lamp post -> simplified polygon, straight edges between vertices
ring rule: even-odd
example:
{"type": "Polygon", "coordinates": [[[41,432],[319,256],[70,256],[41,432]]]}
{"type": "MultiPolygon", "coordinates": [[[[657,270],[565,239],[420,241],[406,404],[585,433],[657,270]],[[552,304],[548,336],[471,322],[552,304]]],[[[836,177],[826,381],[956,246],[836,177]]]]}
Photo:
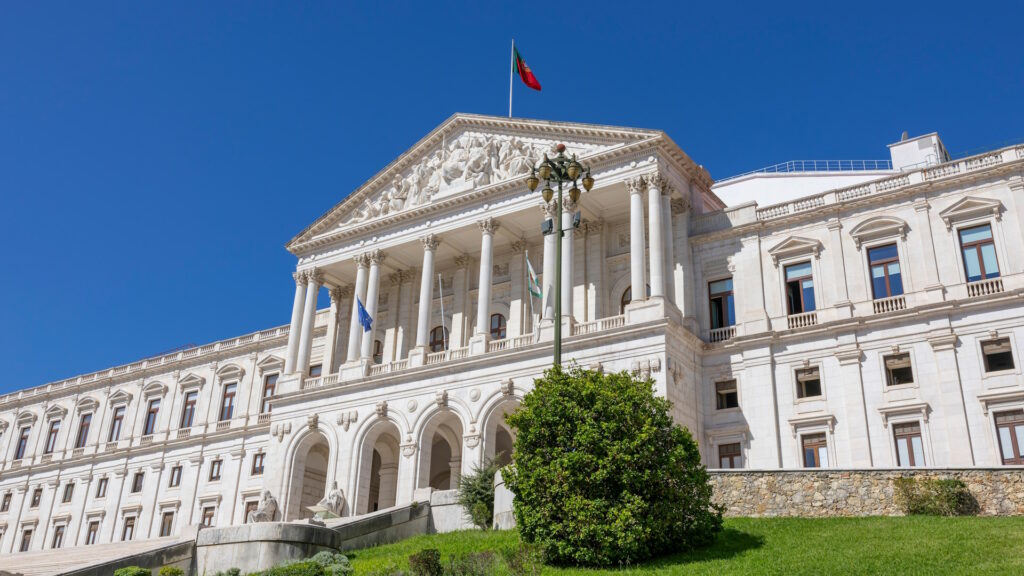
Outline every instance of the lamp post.
{"type": "Polygon", "coordinates": [[[577,160],[574,153],[571,158],[565,155],[566,146],[560,143],[556,147],[557,155],[551,159],[545,154],[543,160],[534,168],[527,180],[527,185],[530,191],[535,191],[541,179],[545,181],[545,188],[541,191],[545,203],[557,202],[555,215],[554,230],[556,237],[556,261],[554,282],[555,292],[554,363],[556,367],[561,367],[561,333],[562,321],[561,308],[562,246],[562,203],[563,185],[571,182],[572,186],[568,193],[573,203],[578,203],[581,193],[576,181],[582,176],[582,186],[588,192],[593,188],[594,180],[591,176],[589,167],[582,166],[577,160]],[[552,182],[557,184],[557,198],[552,187],[552,182]]]}

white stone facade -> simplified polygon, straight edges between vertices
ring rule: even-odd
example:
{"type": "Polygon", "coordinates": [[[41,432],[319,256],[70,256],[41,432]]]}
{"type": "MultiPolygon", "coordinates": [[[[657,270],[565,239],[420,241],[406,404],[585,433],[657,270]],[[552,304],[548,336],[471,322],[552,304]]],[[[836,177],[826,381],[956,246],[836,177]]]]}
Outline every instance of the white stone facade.
{"type": "Polygon", "coordinates": [[[1,396],[0,405],[0,552],[68,546],[179,534],[189,524],[239,525],[265,489],[279,501],[279,520],[302,519],[335,480],[346,495],[345,516],[428,498],[430,489],[447,489],[482,460],[509,452],[512,436],[503,419],[552,360],[555,237],[540,233],[543,219],[557,216],[524,184],[531,167],[559,141],[591,168],[597,185],[562,217],[570,229],[563,243],[563,359],[583,366],[649,375],[674,406],[674,417],[698,438],[707,465],[775,469],[809,465],[885,468],[904,465],[964,467],[1003,466],[996,416],[1024,408],[1020,347],[1024,341],[1024,177],[1024,147],[1011,147],[952,162],[930,134],[927,151],[915,138],[893,146],[894,166],[787,174],[754,174],[717,184],[662,132],[456,114],[292,240],[287,248],[298,257],[291,324],[1,396]],[[968,283],[960,233],[987,225],[992,238],[981,260],[995,253],[999,272],[968,283]],[[893,245],[902,288],[880,298],[872,289],[869,250],[893,245]],[[732,322],[712,326],[711,283],[731,279],[732,322]],[[542,279],[544,299],[530,302],[526,256],[542,279]],[[786,270],[810,270],[796,285],[801,309],[795,312],[786,270]],[[370,332],[359,324],[357,297],[374,321],[370,332]],[[330,292],[331,308],[315,310],[320,290],[330,292]],[[727,197],[765,199],[725,207],[727,197]],[[901,370],[890,385],[885,362],[901,370]],[[79,437],[84,415],[92,419],[86,436],[79,437]],[[800,198],[780,196],[782,189],[800,189],[800,198]]]}

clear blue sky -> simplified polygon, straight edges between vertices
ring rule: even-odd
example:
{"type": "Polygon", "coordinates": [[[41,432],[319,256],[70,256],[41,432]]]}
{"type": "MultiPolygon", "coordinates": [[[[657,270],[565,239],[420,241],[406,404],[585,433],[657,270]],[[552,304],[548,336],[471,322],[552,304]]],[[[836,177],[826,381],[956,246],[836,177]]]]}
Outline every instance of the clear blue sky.
{"type": "Polygon", "coordinates": [[[883,158],[900,133],[939,132],[953,153],[1024,139],[1022,3],[955,4],[950,10],[933,1],[904,9],[901,2],[869,3],[628,3],[533,3],[448,5],[435,2],[356,7],[339,3],[245,2],[7,2],[0,18],[0,345],[0,392],[31,386],[141,358],[190,342],[203,343],[289,322],[295,261],[282,244],[455,111],[505,115],[511,37],[545,88],[539,95],[517,85],[515,116],[664,129],[716,178],[790,159],[883,158]]]}

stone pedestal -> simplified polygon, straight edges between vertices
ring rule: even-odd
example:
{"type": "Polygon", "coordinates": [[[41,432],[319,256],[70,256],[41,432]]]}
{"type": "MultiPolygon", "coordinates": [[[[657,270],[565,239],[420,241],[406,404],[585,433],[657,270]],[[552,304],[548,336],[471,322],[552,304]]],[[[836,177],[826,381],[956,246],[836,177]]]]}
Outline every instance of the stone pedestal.
{"type": "Polygon", "coordinates": [[[339,374],[342,381],[358,380],[367,376],[369,371],[369,365],[373,362],[368,358],[360,358],[346,363],[339,367],[339,374]]]}
{"type": "Polygon", "coordinates": [[[486,353],[489,339],[489,335],[486,334],[479,333],[470,338],[469,345],[469,355],[478,355],[486,353]]]}
{"type": "Polygon", "coordinates": [[[666,302],[664,297],[658,297],[652,296],[645,300],[631,302],[625,306],[625,323],[628,325],[660,320],[666,318],[666,302]]]}
{"type": "Polygon", "coordinates": [[[423,346],[416,346],[409,352],[408,359],[408,367],[414,367],[426,365],[427,348],[423,346]]]}

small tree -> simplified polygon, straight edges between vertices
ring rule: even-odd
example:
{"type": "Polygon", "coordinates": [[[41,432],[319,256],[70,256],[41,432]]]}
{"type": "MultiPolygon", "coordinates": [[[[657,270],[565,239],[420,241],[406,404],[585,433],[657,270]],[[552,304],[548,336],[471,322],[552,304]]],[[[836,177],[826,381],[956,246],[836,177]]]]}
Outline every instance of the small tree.
{"type": "Polygon", "coordinates": [[[551,562],[606,566],[635,563],[658,554],[708,544],[722,526],[721,509],[711,503],[712,490],[695,442],[688,431],[672,423],[669,401],[654,395],[652,380],[637,380],[625,373],[606,375],[574,367],[567,371],[556,368],[547,371],[508,420],[517,431],[511,465],[503,471],[507,487],[515,494],[514,513],[522,539],[540,546],[546,559],[551,562]]]}
{"type": "Polygon", "coordinates": [[[499,466],[492,460],[487,460],[482,466],[476,465],[470,473],[461,477],[459,481],[459,490],[458,501],[475,525],[485,530],[491,526],[493,517],[494,499],[494,479],[499,466]]]}

